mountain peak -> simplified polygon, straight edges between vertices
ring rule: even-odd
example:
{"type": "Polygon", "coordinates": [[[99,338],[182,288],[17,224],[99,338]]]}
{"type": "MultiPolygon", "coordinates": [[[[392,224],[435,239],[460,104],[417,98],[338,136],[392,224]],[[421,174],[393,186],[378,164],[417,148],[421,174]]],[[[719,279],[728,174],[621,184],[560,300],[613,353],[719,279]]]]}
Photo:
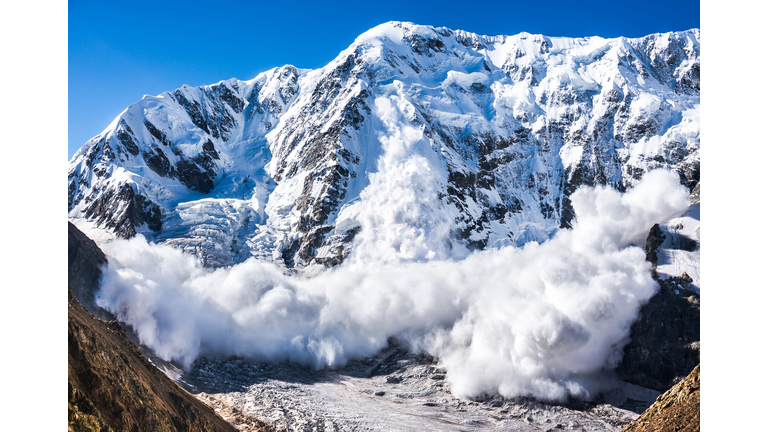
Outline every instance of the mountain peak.
{"type": "Polygon", "coordinates": [[[392,21],[367,30],[325,67],[307,71],[288,65],[266,71],[249,81],[231,79],[200,87],[184,86],[156,97],[146,97],[124,111],[103,133],[90,140],[69,163],[69,218],[127,236],[142,233],[154,241],[174,245],[197,255],[210,266],[230,265],[254,256],[289,267],[315,264],[336,265],[348,256],[359,232],[365,232],[364,205],[399,206],[405,202],[376,201],[376,196],[422,184],[425,201],[413,211],[420,217],[389,222],[418,221],[425,229],[420,236],[436,235],[442,239],[424,250],[459,256],[474,249],[544,240],[572,222],[569,196],[581,185],[606,185],[622,191],[636,183],[647,171],[657,168],[674,169],[691,191],[699,181],[699,43],[691,32],[632,39],[554,38],[522,32],[513,36],[482,36],[464,31],[392,21]],[[421,175],[393,184],[408,163],[418,160],[421,175]]]}

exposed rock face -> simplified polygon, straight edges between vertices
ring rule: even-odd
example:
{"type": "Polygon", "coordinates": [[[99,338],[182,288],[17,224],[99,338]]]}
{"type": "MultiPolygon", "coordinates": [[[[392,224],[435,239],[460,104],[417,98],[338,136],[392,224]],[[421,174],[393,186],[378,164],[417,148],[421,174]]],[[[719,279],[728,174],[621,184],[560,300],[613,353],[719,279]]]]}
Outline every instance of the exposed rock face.
{"type": "Polygon", "coordinates": [[[89,238],[70,222],[68,222],[68,284],[73,293],[86,310],[98,318],[110,320],[114,319],[113,315],[95,304],[95,295],[100,288],[99,284],[102,273],[102,267],[107,265],[107,258],[94,241],[89,238]]]}
{"type": "Polygon", "coordinates": [[[700,365],[697,365],[693,371],[683,380],[658,398],[656,402],[638,418],[624,428],[621,432],[698,432],[700,428],[700,388],[701,384],[700,375],[700,365]]]}
{"type": "Polygon", "coordinates": [[[664,392],[688,374],[700,361],[700,303],[698,282],[684,271],[677,276],[672,277],[662,271],[661,264],[675,257],[679,262],[664,265],[665,272],[675,268],[686,268],[698,277],[699,261],[698,256],[692,256],[684,251],[699,251],[699,203],[691,205],[683,215],[653,226],[646,239],[646,260],[650,262],[654,280],[659,284],[659,291],[641,308],[637,321],[631,326],[630,341],[624,348],[623,359],[617,370],[620,378],[631,383],[664,392]]]}
{"type": "Polygon", "coordinates": [[[70,288],[68,325],[69,431],[178,431],[182,430],[237,431],[234,427],[219,417],[209,408],[179,387],[145,359],[129,339],[120,324],[115,321],[105,322],[90,315],[80,304],[70,288]]]}
{"type": "Polygon", "coordinates": [[[617,370],[619,377],[628,382],[659,391],[665,391],[684,377],[700,362],[700,302],[698,293],[685,288],[692,281],[684,275],[681,277],[659,280],[660,290],[641,310],[638,319],[631,328],[631,341],[624,349],[624,356],[617,370]]]}
{"type": "Polygon", "coordinates": [[[659,224],[655,224],[651,229],[647,238],[645,249],[646,251],[646,260],[652,264],[652,271],[655,271],[658,261],[658,250],[666,238],[662,230],[660,229],[659,224]]]}
{"type": "Polygon", "coordinates": [[[646,171],[661,167],[674,170],[695,196],[699,192],[699,30],[651,35],[639,39],[557,38],[526,34],[489,37],[450,29],[391,22],[367,31],[322,70],[301,70],[289,65],[268,71],[249,81],[230,80],[199,88],[185,87],[132,104],[102,133],[86,143],[69,164],[69,214],[128,238],[139,232],[198,255],[209,266],[231,265],[253,256],[290,267],[319,263],[332,267],[345,260],[362,222],[355,217],[374,177],[386,177],[387,163],[418,156],[426,162],[440,217],[451,222],[449,248],[454,251],[544,240],[558,228],[570,226],[573,216],[568,197],[581,185],[608,185],[622,191],[634,184],[646,171]]]}

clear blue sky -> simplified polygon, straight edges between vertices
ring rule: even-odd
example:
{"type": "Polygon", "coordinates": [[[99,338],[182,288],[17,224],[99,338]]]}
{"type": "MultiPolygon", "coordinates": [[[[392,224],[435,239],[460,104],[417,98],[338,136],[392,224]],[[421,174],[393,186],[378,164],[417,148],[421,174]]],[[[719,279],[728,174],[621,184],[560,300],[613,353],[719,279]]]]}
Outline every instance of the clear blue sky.
{"type": "Polygon", "coordinates": [[[464,0],[424,1],[389,0],[385,2],[345,1],[224,1],[218,6],[214,2],[192,0],[183,2],[135,0],[127,2],[69,0],[68,7],[68,158],[89,139],[99,133],[126,107],[146,94],[155,95],[187,84],[193,86],[211,84],[228,78],[249,79],[273,67],[290,64],[303,68],[317,68],[325,65],[364,31],[384,22],[396,20],[465,30],[485,35],[514,34],[524,31],[552,36],[636,37],[658,32],[686,30],[700,27],[700,1],[680,0],[648,0],[640,2],[594,1],[515,1],[497,2],[464,0]]]}

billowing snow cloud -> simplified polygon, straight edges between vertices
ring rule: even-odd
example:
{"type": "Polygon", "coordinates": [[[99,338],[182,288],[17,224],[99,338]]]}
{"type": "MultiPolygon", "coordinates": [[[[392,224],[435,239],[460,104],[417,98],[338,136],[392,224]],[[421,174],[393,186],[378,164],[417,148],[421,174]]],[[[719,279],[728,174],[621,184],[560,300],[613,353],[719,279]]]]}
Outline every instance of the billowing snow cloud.
{"type": "MultiPolygon", "coordinates": [[[[381,176],[370,183],[382,191],[361,197],[365,200],[383,200],[386,211],[360,215],[362,229],[350,259],[340,266],[311,277],[286,276],[277,266],[252,259],[230,268],[206,269],[173,247],[150,244],[142,236],[101,245],[109,259],[98,303],[135,328],[140,338],[160,356],[190,364],[198,355],[213,354],[236,355],[271,360],[290,360],[317,367],[342,365],[347,359],[375,354],[391,335],[439,358],[455,395],[466,396],[497,392],[506,397],[529,395],[544,399],[561,399],[569,395],[588,397],[597,373],[616,364],[638,309],[656,291],[643,250],[630,244],[643,240],[652,225],[685,211],[688,194],[672,172],[652,171],[634,188],[623,194],[609,188],[581,188],[571,196],[576,219],[573,229],[559,231],[550,241],[472,253],[461,260],[449,255],[439,218],[429,218],[431,225],[413,225],[426,212],[436,212],[427,181],[420,193],[386,196],[402,186],[382,164],[381,176]]],[[[420,176],[429,174],[429,160],[410,151],[389,161],[403,181],[418,183],[420,176]]],[[[387,145],[417,145],[418,131],[389,135],[387,145]]]]}
{"type": "Polygon", "coordinates": [[[276,265],[252,259],[231,267],[212,270],[201,267],[195,259],[169,246],[150,244],[142,236],[101,245],[110,258],[98,303],[135,328],[141,340],[163,358],[178,360],[188,366],[199,354],[237,355],[269,360],[289,360],[317,367],[342,365],[350,358],[372,355],[385,346],[391,335],[439,358],[453,393],[461,397],[495,392],[507,397],[529,395],[544,399],[592,396],[600,371],[616,366],[631,324],[641,306],[656,291],[643,250],[631,244],[643,243],[651,226],[685,211],[689,192],[679,184],[677,175],[664,171],[653,171],[624,195],[610,188],[581,188],[570,197],[577,218],[572,229],[560,231],[549,241],[472,253],[450,237],[453,210],[440,199],[441,161],[422,131],[407,120],[413,107],[399,91],[376,98],[375,113],[382,152],[370,181],[348,213],[360,229],[347,262],[311,277],[287,276],[276,265]]]}

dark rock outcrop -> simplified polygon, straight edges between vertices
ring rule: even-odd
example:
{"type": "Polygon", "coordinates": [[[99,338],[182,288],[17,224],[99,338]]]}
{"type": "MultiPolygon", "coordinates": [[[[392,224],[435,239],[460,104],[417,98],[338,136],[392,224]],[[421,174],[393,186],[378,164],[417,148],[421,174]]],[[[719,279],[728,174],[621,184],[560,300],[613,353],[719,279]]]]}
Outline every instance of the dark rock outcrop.
{"type": "MultiPolygon", "coordinates": [[[[692,279],[685,273],[679,276],[661,280],[654,270],[654,278],[660,286],[659,291],[641,308],[638,319],[631,327],[630,341],[624,348],[623,360],[616,370],[620,378],[631,383],[659,391],[666,391],[689,373],[700,361],[700,300],[691,283],[692,279]]],[[[646,246],[647,260],[651,262],[655,270],[659,245],[665,240],[658,224],[650,230],[646,246]]]]}
{"type": "Polygon", "coordinates": [[[115,234],[123,238],[130,238],[136,235],[136,228],[143,225],[154,231],[160,231],[162,225],[160,207],[150,199],[136,192],[130,184],[124,183],[117,188],[107,190],[89,203],[85,211],[86,216],[107,228],[112,229],[115,234]]]}
{"type": "Polygon", "coordinates": [[[654,273],[658,262],[658,249],[662,244],[666,237],[657,223],[651,229],[647,238],[645,250],[646,252],[646,260],[651,263],[654,273]]]}
{"type": "Polygon", "coordinates": [[[107,266],[107,258],[94,241],[89,238],[72,223],[68,221],[68,284],[73,293],[86,310],[98,318],[110,320],[114,319],[113,315],[95,304],[95,295],[99,289],[99,284],[102,274],[102,267],[107,266]]]}

